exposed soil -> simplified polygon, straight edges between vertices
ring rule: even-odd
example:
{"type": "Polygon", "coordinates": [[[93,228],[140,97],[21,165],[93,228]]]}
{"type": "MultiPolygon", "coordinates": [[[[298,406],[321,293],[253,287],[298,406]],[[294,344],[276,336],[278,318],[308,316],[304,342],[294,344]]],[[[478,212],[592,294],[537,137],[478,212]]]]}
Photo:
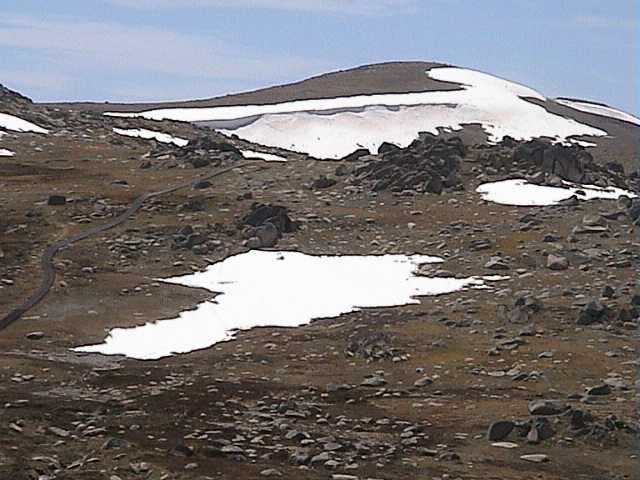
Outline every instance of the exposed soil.
{"type": "MultiPolygon", "coordinates": [[[[474,191],[479,182],[509,177],[515,172],[483,164],[487,151],[468,144],[456,184],[438,194],[393,190],[372,191],[368,183],[353,184],[357,162],[320,162],[289,154],[287,163],[246,164],[203,187],[179,190],[149,201],[127,223],[66,248],[55,258],[56,282],[45,300],[0,334],[0,479],[255,479],[273,476],[291,479],[442,478],[520,480],[638,479],[638,361],[637,274],[640,261],[637,233],[625,209],[614,201],[594,201],[540,208],[507,207],[482,201],[474,191]],[[156,279],[188,273],[247,249],[241,223],[256,203],[285,206],[298,228],[282,235],[275,249],[328,254],[423,253],[449,259],[423,273],[460,276],[501,274],[510,277],[487,288],[422,299],[420,304],[396,308],[368,309],[294,329],[262,328],[240,333],[237,339],[200,351],[153,361],[75,354],[69,348],[103,340],[107,330],[173,317],[214,296],[212,292],[165,284],[156,279]],[[535,399],[558,400],[591,418],[580,428],[569,414],[531,415],[528,403],[535,399]],[[488,426],[499,420],[521,422],[504,440],[518,445],[503,449],[487,439],[488,426]],[[600,320],[588,325],[577,324],[584,306],[595,299],[609,308],[600,320]],[[555,433],[548,439],[527,438],[533,420],[545,417],[555,433]],[[191,248],[176,240],[188,226],[205,241],[191,248]],[[549,253],[566,258],[569,267],[560,271],[547,268],[549,253]],[[540,308],[521,307],[517,300],[526,294],[536,298],[540,308]],[[583,232],[600,213],[607,228],[583,232]],[[541,453],[542,464],[521,458],[541,453]],[[486,268],[499,263],[504,270],[486,268]]],[[[61,119],[75,129],[53,128],[50,135],[8,134],[1,143],[17,155],[0,161],[0,317],[22,302],[41,281],[40,256],[48,244],[114,218],[142,193],[161,190],[223,166],[245,162],[235,154],[211,148],[212,164],[201,168],[151,141],[117,136],[110,131],[114,125],[146,126],[188,138],[227,141],[208,131],[187,124],[116,120],[63,111],[61,119]],[[67,197],[63,205],[47,205],[53,193],[67,197]]]]}
{"type": "Polygon", "coordinates": [[[69,107],[102,112],[109,111],[140,111],[157,108],[208,107],[255,104],[260,105],[299,100],[306,100],[370,94],[418,92],[432,90],[455,90],[461,88],[455,84],[432,79],[425,75],[425,71],[435,67],[448,66],[444,64],[431,62],[390,62],[379,64],[362,66],[358,68],[324,74],[287,85],[270,87],[250,92],[246,92],[208,99],[170,102],[135,104],[101,103],[50,104],[54,106],[69,107]]]}

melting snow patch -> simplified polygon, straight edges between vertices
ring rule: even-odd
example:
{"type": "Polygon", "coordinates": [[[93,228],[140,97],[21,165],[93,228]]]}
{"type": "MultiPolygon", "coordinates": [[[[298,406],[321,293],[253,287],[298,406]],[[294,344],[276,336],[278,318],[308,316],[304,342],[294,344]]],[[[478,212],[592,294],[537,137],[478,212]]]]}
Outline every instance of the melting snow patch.
{"type": "Polygon", "coordinates": [[[140,116],[157,120],[166,119],[207,122],[224,133],[233,134],[252,142],[309,154],[318,158],[340,158],[359,148],[367,148],[374,154],[384,141],[406,147],[423,131],[437,133],[439,128],[458,130],[469,124],[480,124],[494,143],[507,136],[525,140],[545,136],[569,143],[569,137],[582,135],[605,136],[606,132],[554,114],[523,98],[546,99],[539,93],[526,87],[483,73],[466,69],[446,67],[432,69],[426,72],[433,79],[461,84],[464,88],[453,91],[434,91],[400,94],[366,95],[326,99],[296,101],[267,105],[251,105],[223,107],[163,109],[137,113],[108,113],[117,116],[140,116]],[[236,122],[232,128],[227,125],[230,121],[236,122]]]}
{"type": "Polygon", "coordinates": [[[19,132],[28,132],[45,134],[49,131],[32,123],[15,116],[3,113],[0,113],[0,128],[7,130],[19,132]]]}
{"type": "Polygon", "coordinates": [[[9,150],[5,149],[0,149],[0,157],[11,157],[15,155],[15,153],[9,150]]]}
{"type": "Polygon", "coordinates": [[[513,179],[504,181],[482,184],[476,190],[484,200],[505,205],[522,206],[545,206],[554,205],[575,195],[581,200],[602,199],[616,199],[624,195],[631,197],[637,197],[633,193],[622,189],[613,187],[603,188],[591,185],[577,185],[566,182],[566,188],[535,185],[530,183],[523,179],[513,179]]]}
{"type": "Polygon", "coordinates": [[[182,312],[178,318],[160,321],[133,328],[118,328],[111,330],[104,343],[76,348],[75,351],[108,354],[120,354],[139,359],[156,359],[176,353],[184,353],[208,347],[219,342],[233,339],[236,331],[264,326],[295,327],[309,323],[312,319],[334,317],[366,307],[386,307],[420,303],[416,296],[447,294],[467,288],[482,288],[489,279],[472,277],[463,279],[447,278],[431,278],[415,275],[420,264],[442,262],[439,258],[419,255],[349,256],[314,256],[296,252],[272,252],[255,250],[228,258],[211,266],[204,272],[164,280],[169,283],[202,288],[221,293],[214,300],[202,303],[194,310],[182,312]]]}
{"type": "Polygon", "coordinates": [[[286,162],[287,160],[286,158],[276,155],[250,150],[241,150],[243,157],[248,158],[256,158],[261,159],[268,162],[286,162]]]}
{"type": "Polygon", "coordinates": [[[563,99],[556,99],[555,101],[560,104],[580,111],[593,114],[612,118],[632,123],[640,126],[640,119],[628,113],[609,107],[588,102],[563,99]]]}
{"type": "Polygon", "coordinates": [[[118,134],[126,136],[147,139],[153,139],[162,143],[172,143],[179,147],[185,147],[190,141],[164,133],[145,129],[124,129],[114,128],[113,131],[118,134]]]}

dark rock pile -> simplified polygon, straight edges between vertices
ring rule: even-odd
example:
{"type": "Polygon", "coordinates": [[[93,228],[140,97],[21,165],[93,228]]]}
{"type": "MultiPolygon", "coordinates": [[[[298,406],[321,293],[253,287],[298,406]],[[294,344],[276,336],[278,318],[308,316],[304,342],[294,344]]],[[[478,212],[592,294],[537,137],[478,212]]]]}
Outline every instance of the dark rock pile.
{"type": "Polygon", "coordinates": [[[242,221],[243,235],[246,240],[246,246],[252,249],[274,247],[285,233],[292,233],[296,231],[298,226],[288,215],[288,209],[282,206],[254,203],[251,207],[250,213],[245,216],[242,221]]]}
{"type": "Polygon", "coordinates": [[[430,193],[439,194],[448,189],[461,189],[461,182],[458,175],[462,160],[466,153],[466,149],[460,138],[443,139],[432,135],[425,134],[405,148],[400,148],[390,144],[385,144],[380,147],[378,154],[375,158],[359,156],[359,161],[366,157],[370,160],[354,169],[351,176],[351,184],[356,185],[361,185],[373,191],[385,191],[400,192],[410,190],[420,193],[430,193]]]}
{"type": "Polygon", "coordinates": [[[615,306],[605,304],[598,299],[592,299],[582,307],[578,313],[576,321],[576,324],[586,326],[596,324],[606,324],[630,330],[636,330],[640,321],[640,298],[636,295],[628,301],[615,306]]]}
{"type": "Polygon", "coordinates": [[[515,297],[513,307],[510,308],[506,305],[502,304],[498,305],[498,315],[507,322],[514,323],[527,323],[535,319],[535,316],[543,310],[543,304],[541,300],[530,294],[526,293],[515,297]]]}
{"type": "Polygon", "coordinates": [[[214,136],[202,136],[190,140],[185,147],[178,147],[174,145],[156,142],[155,148],[149,155],[145,162],[141,163],[141,168],[149,168],[155,165],[159,161],[170,161],[174,162],[174,166],[181,164],[189,164],[194,168],[201,168],[210,166],[217,167],[236,161],[242,158],[240,151],[234,146],[223,139],[223,137],[217,138],[214,136]]]}
{"type": "Polygon", "coordinates": [[[624,167],[616,162],[609,162],[605,165],[601,165],[595,162],[591,154],[583,147],[575,144],[569,145],[558,144],[546,139],[535,139],[521,143],[506,136],[502,143],[495,145],[483,145],[479,156],[480,168],[491,174],[501,174],[522,176],[532,183],[543,185],[562,186],[562,181],[584,184],[590,184],[602,187],[615,186],[623,188],[629,188],[629,179],[625,174],[624,167]]]}
{"type": "Polygon", "coordinates": [[[392,340],[388,334],[377,332],[365,331],[367,332],[357,332],[349,337],[346,352],[349,357],[359,357],[363,358],[368,362],[394,359],[399,360],[405,356],[404,352],[392,346],[392,340]]]}
{"type": "MultiPolygon", "coordinates": [[[[531,417],[525,420],[512,421],[508,420],[499,420],[490,425],[487,432],[487,439],[493,442],[506,440],[511,437],[525,439],[527,443],[538,444],[554,437],[573,438],[581,438],[589,442],[604,444],[618,444],[621,435],[626,435],[631,439],[638,431],[638,426],[620,419],[612,415],[607,417],[603,420],[598,420],[590,412],[573,408],[558,400],[532,400],[528,407],[531,417]]],[[[587,397],[601,396],[610,394],[612,390],[608,383],[591,389],[587,393],[587,397]]]]}
{"type": "Polygon", "coordinates": [[[172,236],[172,248],[177,249],[187,249],[198,255],[205,255],[214,251],[221,247],[223,243],[218,239],[222,236],[228,236],[230,232],[225,231],[225,227],[219,224],[208,225],[207,228],[196,230],[190,225],[186,225],[172,236]]]}

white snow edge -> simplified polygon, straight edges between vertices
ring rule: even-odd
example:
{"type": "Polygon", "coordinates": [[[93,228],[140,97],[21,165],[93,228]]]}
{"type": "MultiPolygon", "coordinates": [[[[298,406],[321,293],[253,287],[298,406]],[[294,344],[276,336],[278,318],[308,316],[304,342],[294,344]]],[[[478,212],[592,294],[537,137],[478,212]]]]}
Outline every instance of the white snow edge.
{"type": "Polygon", "coordinates": [[[3,128],[7,130],[18,132],[27,132],[45,134],[49,133],[47,130],[32,123],[15,116],[8,114],[4,113],[0,113],[0,128],[3,128]]]}
{"type": "Polygon", "coordinates": [[[162,143],[172,143],[179,147],[184,147],[190,142],[186,139],[176,137],[166,133],[144,129],[125,129],[113,128],[113,131],[118,134],[125,136],[146,139],[153,139],[162,143]]]}

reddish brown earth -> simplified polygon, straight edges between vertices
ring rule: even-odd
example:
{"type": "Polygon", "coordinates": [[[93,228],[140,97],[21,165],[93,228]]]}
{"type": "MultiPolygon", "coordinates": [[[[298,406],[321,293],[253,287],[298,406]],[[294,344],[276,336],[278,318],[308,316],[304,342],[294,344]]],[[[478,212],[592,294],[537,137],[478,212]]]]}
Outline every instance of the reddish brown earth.
{"type": "MultiPolygon", "coordinates": [[[[214,180],[208,189],[184,189],[150,202],[126,224],[68,248],[56,258],[57,283],[44,301],[0,334],[0,479],[255,479],[281,476],[290,479],[419,479],[638,479],[637,320],[580,326],[576,322],[581,305],[612,286],[613,297],[600,299],[615,312],[626,307],[637,290],[638,240],[626,215],[607,220],[609,232],[568,237],[586,214],[609,213],[619,207],[613,201],[594,201],[573,206],[522,209],[483,202],[473,190],[480,180],[472,170],[479,152],[472,149],[463,165],[466,191],[405,196],[385,192],[375,195],[352,188],[341,176],[335,186],[318,191],[307,186],[322,174],[332,176],[340,162],[311,162],[292,155],[287,163],[249,164],[214,180]],[[169,318],[213,296],[211,292],[163,284],[154,279],[192,272],[246,249],[237,226],[254,201],[286,205],[302,228],[282,239],[276,249],[329,254],[423,253],[451,258],[438,268],[456,275],[504,274],[511,277],[488,288],[423,299],[417,306],[365,310],[294,329],[262,328],[241,333],[237,339],[198,352],[152,361],[74,354],[69,348],[103,340],[108,329],[169,318]],[[556,433],[549,439],[533,444],[514,432],[505,440],[519,445],[513,449],[494,447],[485,435],[494,420],[529,420],[528,401],[555,398],[594,416],[592,432],[580,435],[568,427],[566,416],[547,416],[556,433]],[[541,300],[543,307],[529,322],[513,323],[503,313],[524,290],[541,300]],[[172,247],[174,234],[188,224],[215,245],[204,255],[172,247]],[[585,396],[586,389],[603,383],[606,378],[618,378],[620,384],[605,396],[585,396]],[[556,252],[569,259],[569,269],[554,272],[545,267],[547,254],[556,252]],[[353,350],[353,343],[378,346],[384,357],[377,359],[353,350]],[[496,272],[484,267],[495,254],[507,259],[508,270],[496,272]],[[291,457],[323,453],[319,460],[299,466],[291,457]],[[205,209],[195,212],[182,208],[193,197],[202,201],[205,209]],[[378,386],[360,385],[366,377],[375,374],[386,382],[378,386]],[[533,463],[520,458],[528,454],[545,454],[548,462],[533,463]],[[489,240],[487,249],[471,249],[472,241],[489,240]],[[413,383],[426,375],[433,383],[417,388],[413,383]],[[516,337],[521,345],[511,350],[503,343],[516,337]],[[525,215],[532,215],[540,224],[526,223],[525,215]],[[543,241],[551,233],[558,241],[543,241]]],[[[198,169],[176,161],[141,169],[153,142],[114,136],[111,122],[79,119],[72,133],[55,128],[50,135],[15,134],[4,137],[1,145],[18,153],[0,161],[0,317],[27,297],[40,281],[39,256],[48,244],[111,218],[142,193],[165,188],[218,167],[198,169]],[[49,194],[65,194],[69,200],[65,206],[46,205],[49,194]]],[[[130,122],[192,138],[214,134],[187,124],[130,122]]]]}

